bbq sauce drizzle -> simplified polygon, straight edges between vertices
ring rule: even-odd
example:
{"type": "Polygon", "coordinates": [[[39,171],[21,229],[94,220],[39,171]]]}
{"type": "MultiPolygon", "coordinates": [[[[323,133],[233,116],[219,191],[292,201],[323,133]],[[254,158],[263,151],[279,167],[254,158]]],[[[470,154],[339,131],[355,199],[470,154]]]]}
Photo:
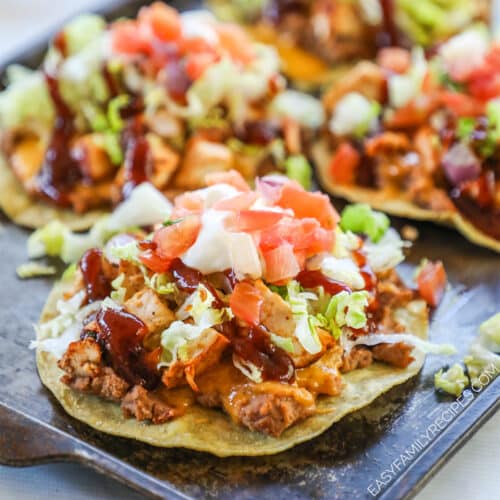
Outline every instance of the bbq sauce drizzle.
{"type": "Polygon", "coordinates": [[[56,113],[55,123],[49,145],[45,154],[43,164],[37,178],[37,188],[41,195],[61,206],[69,206],[71,203],[68,193],[81,176],[77,162],[71,157],[69,145],[75,132],[74,123],[74,115],[63,99],[60,93],[57,79],[45,72],[45,78],[56,113]]]}

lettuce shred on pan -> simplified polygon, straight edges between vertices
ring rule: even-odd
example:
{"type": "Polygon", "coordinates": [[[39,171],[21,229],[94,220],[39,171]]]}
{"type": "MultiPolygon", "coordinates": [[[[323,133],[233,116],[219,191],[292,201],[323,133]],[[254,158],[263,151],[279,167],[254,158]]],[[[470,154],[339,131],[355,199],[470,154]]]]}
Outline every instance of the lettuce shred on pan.
{"type": "Polygon", "coordinates": [[[351,231],[355,233],[359,233],[366,234],[373,242],[377,243],[386,232],[390,224],[390,220],[384,213],[373,210],[368,204],[353,204],[345,207],[341,215],[340,227],[345,231],[351,231]]]}
{"type": "Polygon", "coordinates": [[[436,388],[453,395],[457,397],[461,395],[463,391],[469,384],[469,380],[460,364],[456,363],[447,370],[445,371],[442,369],[437,372],[434,377],[434,383],[436,388]]]}

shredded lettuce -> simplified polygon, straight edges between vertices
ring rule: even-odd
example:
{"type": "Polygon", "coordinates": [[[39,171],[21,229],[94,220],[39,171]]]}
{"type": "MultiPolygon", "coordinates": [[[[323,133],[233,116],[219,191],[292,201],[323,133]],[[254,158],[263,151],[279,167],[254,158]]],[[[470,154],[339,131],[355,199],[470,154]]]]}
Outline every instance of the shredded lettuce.
{"type": "Polygon", "coordinates": [[[394,268],[404,260],[403,249],[411,245],[409,242],[402,240],[398,232],[393,228],[388,228],[385,234],[375,244],[372,240],[365,241],[363,248],[370,266],[375,272],[382,272],[394,268]]]}
{"type": "Polygon", "coordinates": [[[176,317],[180,320],[185,320],[191,317],[196,325],[207,328],[221,323],[232,318],[233,314],[230,308],[214,308],[212,305],[215,298],[211,292],[202,284],[199,284],[196,291],[189,296],[181,306],[176,313],[176,317]]]}
{"type": "Polygon", "coordinates": [[[419,47],[415,47],[412,52],[412,63],[408,72],[403,75],[396,74],[389,77],[388,82],[389,101],[392,107],[399,108],[405,105],[420,92],[424,78],[427,72],[428,65],[423,50],[419,47]]]}
{"type": "Polygon", "coordinates": [[[56,305],[58,315],[48,321],[35,326],[37,334],[37,340],[30,344],[31,348],[38,348],[44,351],[52,353],[59,359],[64,353],[70,343],[78,339],[80,335],[83,321],[89,314],[98,310],[103,305],[101,301],[93,302],[82,307],[83,302],[85,298],[85,291],[82,290],[67,300],[59,300],[56,305]]]}
{"type": "Polygon", "coordinates": [[[312,183],[312,168],[310,164],[307,160],[303,155],[292,155],[287,158],[284,163],[286,170],[286,175],[291,179],[295,180],[301,184],[306,190],[310,190],[312,183]]]}
{"type": "Polygon", "coordinates": [[[161,274],[155,273],[149,279],[146,275],[145,278],[146,284],[160,295],[178,294],[178,288],[174,282],[169,282],[166,274],[161,274]]]}
{"type": "Polygon", "coordinates": [[[338,258],[331,255],[326,255],[321,261],[320,266],[322,273],[331,278],[344,283],[353,289],[361,289],[365,287],[365,282],[355,262],[350,257],[338,258]]]}
{"type": "Polygon", "coordinates": [[[0,95],[0,125],[5,129],[14,129],[21,126],[31,128],[41,127],[47,130],[51,129],[55,114],[55,112],[43,74],[38,71],[24,70],[21,72],[17,70],[17,76],[0,95]]]}
{"type": "Polygon", "coordinates": [[[364,291],[357,291],[350,294],[346,291],[342,291],[331,298],[324,314],[325,318],[329,321],[333,321],[337,327],[341,328],[345,326],[356,329],[362,328],[366,325],[367,319],[365,310],[368,305],[368,292],[364,291]]]}
{"type": "Polygon", "coordinates": [[[314,355],[322,350],[322,346],[318,336],[314,322],[310,321],[310,315],[308,309],[308,300],[317,301],[316,294],[308,292],[301,292],[299,283],[293,280],[287,284],[287,299],[292,311],[296,325],[295,331],[295,335],[306,351],[314,355]]]}
{"type": "Polygon", "coordinates": [[[56,267],[52,266],[45,265],[37,262],[30,262],[21,265],[17,267],[16,271],[18,278],[25,279],[39,277],[55,275],[56,273],[56,267]]]}
{"type": "Polygon", "coordinates": [[[381,107],[377,102],[371,101],[358,92],[350,92],[343,97],[337,104],[335,108],[334,113],[329,123],[329,127],[330,131],[337,135],[353,135],[360,138],[364,137],[374,126],[381,107]]]}
{"type": "Polygon", "coordinates": [[[343,230],[366,234],[374,243],[378,242],[386,232],[390,224],[389,218],[383,213],[378,211],[372,210],[370,206],[366,204],[353,204],[345,207],[341,215],[340,225],[343,230]]]}
{"type": "Polygon", "coordinates": [[[271,333],[270,336],[272,342],[278,347],[284,350],[289,353],[293,354],[295,350],[294,347],[293,342],[291,338],[285,338],[281,336],[271,333]]]}
{"type": "Polygon", "coordinates": [[[449,344],[437,344],[422,339],[412,334],[399,333],[387,334],[372,334],[361,336],[354,340],[350,340],[346,338],[343,339],[343,343],[346,350],[348,350],[357,345],[364,345],[371,346],[383,343],[397,343],[402,342],[413,346],[425,354],[444,355],[454,355],[457,351],[453,345],[449,344]]]}
{"type": "Polygon", "coordinates": [[[133,262],[138,262],[138,259],[140,251],[135,240],[124,245],[119,245],[110,247],[106,253],[106,257],[119,261],[121,260],[133,262]]]}
{"type": "Polygon", "coordinates": [[[262,370],[254,364],[247,360],[233,354],[233,363],[235,367],[249,379],[256,383],[261,383],[263,380],[262,374],[262,370]]]}
{"type": "Polygon", "coordinates": [[[462,366],[456,363],[447,370],[446,371],[440,370],[434,375],[434,383],[435,387],[455,396],[458,397],[462,394],[463,390],[469,385],[469,379],[465,374],[462,366]]]}
{"type": "Polygon", "coordinates": [[[77,267],[76,263],[72,263],[66,268],[61,277],[62,281],[69,281],[73,279],[76,273],[77,267]]]}
{"type": "MultiPolygon", "coordinates": [[[[74,233],[68,227],[58,220],[52,221],[42,228],[35,231],[28,239],[28,254],[30,258],[37,258],[47,255],[61,258],[64,262],[69,263],[77,261],[83,254],[87,250],[94,247],[102,247],[113,235],[141,226],[149,226],[162,221],[170,214],[172,205],[166,198],[149,183],[143,183],[134,189],[129,198],[120,204],[111,216],[104,216],[96,222],[88,233],[74,233]]],[[[138,250],[135,244],[129,244],[124,247],[113,249],[115,257],[127,260],[137,260],[138,250]]]]}
{"type": "Polygon", "coordinates": [[[112,300],[118,303],[123,303],[125,296],[126,292],[126,288],[122,287],[125,277],[126,276],[122,273],[110,283],[113,289],[110,296],[112,300]]]}
{"type": "Polygon", "coordinates": [[[169,366],[177,360],[179,359],[179,350],[191,340],[198,339],[206,328],[202,326],[189,324],[182,321],[175,321],[170,324],[168,328],[161,333],[161,342],[162,350],[158,367],[169,366]]]}
{"type": "Polygon", "coordinates": [[[294,90],[285,90],[277,95],[270,104],[270,114],[281,118],[291,118],[302,126],[314,129],[318,128],[324,123],[325,117],[325,113],[321,102],[317,99],[307,94],[294,90]]]}
{"type": "Polygon", "coordinates": [[[479,330],[481,338],[488,349],[495,352],[500,352],[500,312],[499,312],[481,324],[479,330]]]}
{"type": "Polygon", "coordinates": [[[67,24],[63,28],[65,39],[66,48],[69,55],[72,55],[84,49],[91,42],[102,34],[106,27],[106,22],[103,17],[93,14],[83,14],[74,18],[67,24]]]}

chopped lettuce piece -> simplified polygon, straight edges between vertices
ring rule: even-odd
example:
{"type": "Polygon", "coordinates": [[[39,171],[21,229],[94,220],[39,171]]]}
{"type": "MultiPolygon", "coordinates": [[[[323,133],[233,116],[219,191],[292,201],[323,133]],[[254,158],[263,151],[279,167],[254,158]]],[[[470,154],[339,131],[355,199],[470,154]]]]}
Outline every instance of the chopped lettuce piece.
{"type": "Polygon", "coordinates": [[[284,164],[286,169],[286,174],[289,178],[297,181],[307,190],[311,189],[312,179],[312,168],[310,164],[307,160],[303,155],[292,155],[286,159],[284,164]]]}
{"type": "Polygon", "coordinates": [[[112,246],[108,251],[106,256],[119,261],[120,260],[135,262],[138,262],[138,258],[140,251],[137,245],[137,242],[133,241],[124,245],[112,246]]]}
{"type": "Polygon", "coordinates": [[[362,233],[368,235],[371,240],[375,243],[379,241],[389,228],[390,222],[389,218],[383,213],[378,211],[372,210],[370,206],[366,204],[353,204],[345,207],[341,215],[341,219],[340,223],[341,227],[344,231],[351,231],[355,233],[362,233]]]}
{"type": "Polygon", "coordinates": [[[412,54],[412,63],[408,73],[401,75],[397,74],[389,76],[388,83],[389,101],[392,107],[399,108],[405,105],[420,92],[424,78],[427,72],[428,65],[423,50],[419,47],[413,49],[412,54]]]}
{"type": "Polygon", "coordinates": [[[444,355],[454,355],[457,351],[453,345],[449,344],[436,344],[432,342],[424,340],[414,335],[403,333],[386,333],[382,334],[372,334],[361,336],[354,340],[350,340],[346,338],[343,339],[343,344],[345,349],[348,350],[357,345],[364,345],[371,346],[383,343],[397,343],[402,342],[413,346],[425,354],[444,355]]]}
{"type": "Polygon", "coordinates": [[[282,118],[291,118],[302,126],[314,129],[319,127],[324,123],[325,117],[325,113],[321,102],[317,99],[307,94],[294,90],[286,90],[277,94],[270,105],[270,114],[282,118]]]}
{"type": "Polygon", "coordinates": [[[321,351],[322,346],[317,333],[315,324],[309,320],[310,316],[308,309],[308,300],[316,301],[317,297],[314,293],[306,292],[301,292],[299,283],[293,280],[287,284],[287,301],[291,308],[296,325],[295,331],[295,335],[306,351],[312,354],[315,354],[321,351]]]}
{"type": "Polygon", "coordinates": [[[33,71],[27,70],[22,74],[18,71],[18,76],[5,90],[0,93],[0,125],[5,129],[14,129],[18,127],[36,128],[38,126],[42,127],[47,130],[51,129],[55,114],[54,106],[53,106],[43,74],[38,71],[33,71]]]}
{"type": "Polygon", "coordinates": [[[215,299],[213,295],[203,284],[199,284],[196,291],[190,295],[176,312],[176,317],[181,320],[185,320],[191,317],[196,325],[206,328],[219,324],[227,320],[232,319],[233,314],[230,308],[214,308],[213,303],[215,299]]]}
{"type": "Polygon", "coordinates": [[[65,225],[58,220],[54,220],[31,234],[28,240],[28,254],[30,258],[38,258],[45,255],[52,256],[58,256],[61,254],[64,243],[64,239],[69,231],[65,225]]]}
{"type": "Polygon", "coordinates": [[[79,52],[83,49],[96,38],[102,34],[106,28],[106,22],[103,17],[93,14],[83,14],[78,16],[65,25],[63,29],[65,38],[65,42],[68,55],[72,55],[79,52]]]}
{"type": "Polygon", "coordinates": [[[178,359],[179,349],[189,341],[198,338],[206,328],[201,326],[189,324],[182,321],[175,321],[170,324],[168,328],[161,333],[161,342],[162,350],[158,367],[169,366],[178,359]]]}
{"type": "Polygon", "coordinates": [[[178,289],[175,283],[168,281],[168,276],[165,274],[154,273],[149,279],[146,275],[145,280],[147,285],[161,295],[178,294],[178,289]]]}
{"type": "Polygon", "coordinates": [[[55,275],[57,271],[55,267],[46,265],[36,262],[28,262],[17,267],[16,271],[18,278],[25,279],[39,277],[55,275]]]}
{"type": "Polygon", "coordinates": [[[382,272],[394,268],[404,260],[403,249],[411,245],[411,243],[403,240],[394,228],[388,228],[385,234],[375,243],[370,240],[366,241],[363,248],[370,266],[375,272],[382,272]]]}
{"type": "Polygon", "coordinates": [[[483,341],[489,349],[495,352],[500,352],[500,312],[483,322],[480,326],[479,331],[483,341]]]}
{"type": "Polygon", "coordinates": [[[365,310],[368,305],[368,292],[364,291],[357,291],[350,294],[346,291],[342,291],[331,298],[324,314],[327,320],[333,320],[340,329],[345,326],[356,329],[363,328],[366,324],[367,319],[365,310]]]}
{"type": "Polygon", "coordinates": [[[294,347],[293,342],[291,338],[285,338],[281,336],[271,333],[270,336],[272,342],[278,347],[284,350],[289,353],[294,353],[294,347]]]}
{"type": "Polygon", "coordinates": [[[472,386],[480,386],[484,385],[485,380],[482,379],[482,374],[486,375],[487,379],[486,380],[490,380],[496,377],[500,372],[500,355],[493,353],[487,349],[478,342],[474,342],[469,350],[469,354],[464,357],[464,362],[467,368],[468,374],[470,378],[472,386]]]}
{"type": "Polygon", "coordinates": [[[469,380],[460,364],[456,363],[447,370],[446,371],[440,370],[434,375],[434,382],[436,389],[440,389],[457,397],[461,395],[463,391],[469,384],[469,380]]]}
{"type": "Polygon", "coordinates": [[[114,279],[111,283],[113,290],[110,295],[111,299],[118,303],[123,303],[125,298],[126,290],[122,285],[125,278],[125,276],[122,272],[118,277],[114,279]]]}
{"type": "Polygon", "coordinates": [[[263,380],[262,374],[262,370],[254,364],[247,360],[233,354],[233,363],[235,367],[249,379],[256,383],[261,383],[263,380]]]}
{"type": "Polygon", "coordinates": [[[369,100],[361,94],[357,92],[350,92],[343,97],[337,104],[335,108],[334,113],[329,123],[329,127],[330,131],[339,136],[346,135],[353,135],[360,138],[365,136],[374,126],[377,117],[381,108],[377,102],[369,100]]]}
{"type": "Polygon", "coordinates": [[[76,263],[72,263],[66,268],[61,277],[62,281],[69,281],[73,279],[76,273],[77,267],[76,263]]]}
{"type": "Polygon", "coordinates": [[[119,132],[123,129],[124,125],[123,119],[121,118],[120,111],[122,108],[128,105],[130,101],[130,97],[126,94],[122,94],[115,97],[109,102],[107,116],[110,129],[114,132],[119,132]]]}

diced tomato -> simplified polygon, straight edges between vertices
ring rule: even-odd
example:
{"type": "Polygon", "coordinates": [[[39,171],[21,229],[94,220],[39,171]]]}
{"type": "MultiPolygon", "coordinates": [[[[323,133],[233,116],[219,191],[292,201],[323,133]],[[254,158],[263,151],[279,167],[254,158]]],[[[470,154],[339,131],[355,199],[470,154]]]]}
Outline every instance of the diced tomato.
{"type": "Polygon", "coordinates": [[[157,244],[156,253],[164,259],[171,260],[179,257],[191,247],[196,240],[201,227],[200,217],[196,215],[190,215],[178,222],[169,226],[163,227],[156,231],[153,238],[153,242],[157,244]]]}
{"type": "Polygon", "coordinates": [[[252,325],[257,325],[260,321],[260,312],[263,301],[263,297],[260,291],[250,283],[242,281],[236,284],[230,297],[229,306],[236,317],[252,325]]]}
{"type": "Polygon", "coordinates": [[[387,47],[380,50],[377,55],[377,64],[390,72],[402,74],[408,70],[411,64],[411,55],[409,51],[405,49],[397,47],[387,47]]]}
{"type": "Polygon", "coordinates": [[[220,23],[215,26],[219,39],[220,47],[229,54],[232,59],[245,65],[251,62],[255,57],[255,53],[251,39],[242,28],[234,24],[224,23],[225,24],[220,23]]]}
{"type": "Polygon", "coordinates": [[[174,203],[174,209],[170,217],[173,220],[192,214],[201,212],[204,207],[204,202],[202,198],[197,194],[192,192],[187,192],[176,197],[174,203]]]}
{"type": "Polygon", "coordinates": [[[266,230],[261,233],[259,246],[264,251],[275,248],[286,242],[292,245],[297,254],[301,252],[307,257],[323,252],[332,252],[334,241],[334,232],[321,227],[316,219],[307,218],[303,219],[293,219],[288,217],[280,221],[277,225],[266,230]]]}
{"type": "Polygon", "coordinates": [[[121,21],[115,24],[112,29],[112,43],[114,51],[125,54],[145,54],[150,55],[152,52],[151,40],[146,37],[138,28],[136,22],[127,20],[128,21],[121,21]]]}
{"type": "Polygon", "coordinates": [[[422,297],[430,306],[435,307],[439,304],[444,294],[447,282],[446,272],[441,261],[434,262],[427,262],[420,271],[417,277],[417,283],[419,292],[422,297]]]}
{"type": "Polygon", "coordinates": [[[218,172],[214,172],[210,173],[205,176],[205,183],[209,186],[222,183],[228,184],[232,186],[241,191],[245,192],[250,191],[250,187],[243,177],[238,171],[234,170],[228,170],[230,171],[218,172]]]}
{"type": "Polygon", "coordinates": [[[148,7],[144,7],[139,11],[138,18],[139,24],[147,25],[150,27],[153,34],[159,40],[166,42],[178,40],[181,36],[182,32],[181,22],[179,13],[174,9],[161,2],[156,2],[148,7]]]}
{"type": "Polygon", "coordinates": [[[332,205],[328,196],[318,192],[315,193],[306,191],[292,183],[288,183],[283,186],[280,198],[277,202],[277,205],[286,208],[292,209],[297,218],[314,218],[318,220],[321,225],[327,229],[333,229],[339,220],[339,216],[332,205]]]}
{"type": "Polygon", "coordinates": [[[190,79],[194,81],[201,77],[207,68],[217,61],[218,57],[217,55],[211,52],[204,52],[200,53],[196,53],[190,54],[187,58],[185,65],[185,70],[190,79]]]}
{"type": "Polygon", "coordinates": [[[468,90],[473,96],[481,100],[488,100],[500,96],[500,45],[498,42],[493,44],[481,65],[471,70],[466,79],[468,83],[468,90]]]}
{"type": "Polygon", "coordinates": [[[439,93],[439,100],[442,105],[452,109],[455,114],[462,117],[479,116],[484,113],[484,104],[474,98],[462,93],[450,91],[443,91],[439,93]]]}
{"type": "Polygon", "coordinates": [[[274,249],[263,252],[263,256],[265,264],[265,279],[271,283],[280,283],[293,278],[299,273],[301,269],[292,245],[288,243],[284,243],[275,249],[274,249]]]}
{"type": "Polygon", "coordinates": [[[255,192],[248,192],[242,193],[233,197],[220,200],[213,205],[213,209],[219,210],[240,211],[249,209],[256,200],[259,195],[255,192]]]}
{"type": "Polygon", "coordinates": [[[360,163],[361,157],[358,151],[348,142],[342,142],[337,149],[330,163],[329,170],[330,174],[335,182],[342,184],[353,184],[355,181],[356,170],[360,163]]]}
{"type": "Polygon", "coordinates": [[[234,219],[228,220],[227,225],[228,229],[240,232],[249,232],[260,231],[271,227],[277,224],[282,218],[286,216],[284,213],[267,210],[241,210],[236,215],[234,219]]]}
{"type": "Polygon", "coordinates": [[[170,268],[171,260],[162,258],[156,253],[152,250],[147,250],[139,255],[139,259],[147,268],[156,273],[165,273],[170,268]]]}
{"type": "Polygon", "coordinates": [[[215,53],[215,49],[205,38],[201,37],[189,37],[191,38],[182,39],[179,44],[181,52],[186,55],[198,53],[202,53],[211,52],[215,53]]]}

